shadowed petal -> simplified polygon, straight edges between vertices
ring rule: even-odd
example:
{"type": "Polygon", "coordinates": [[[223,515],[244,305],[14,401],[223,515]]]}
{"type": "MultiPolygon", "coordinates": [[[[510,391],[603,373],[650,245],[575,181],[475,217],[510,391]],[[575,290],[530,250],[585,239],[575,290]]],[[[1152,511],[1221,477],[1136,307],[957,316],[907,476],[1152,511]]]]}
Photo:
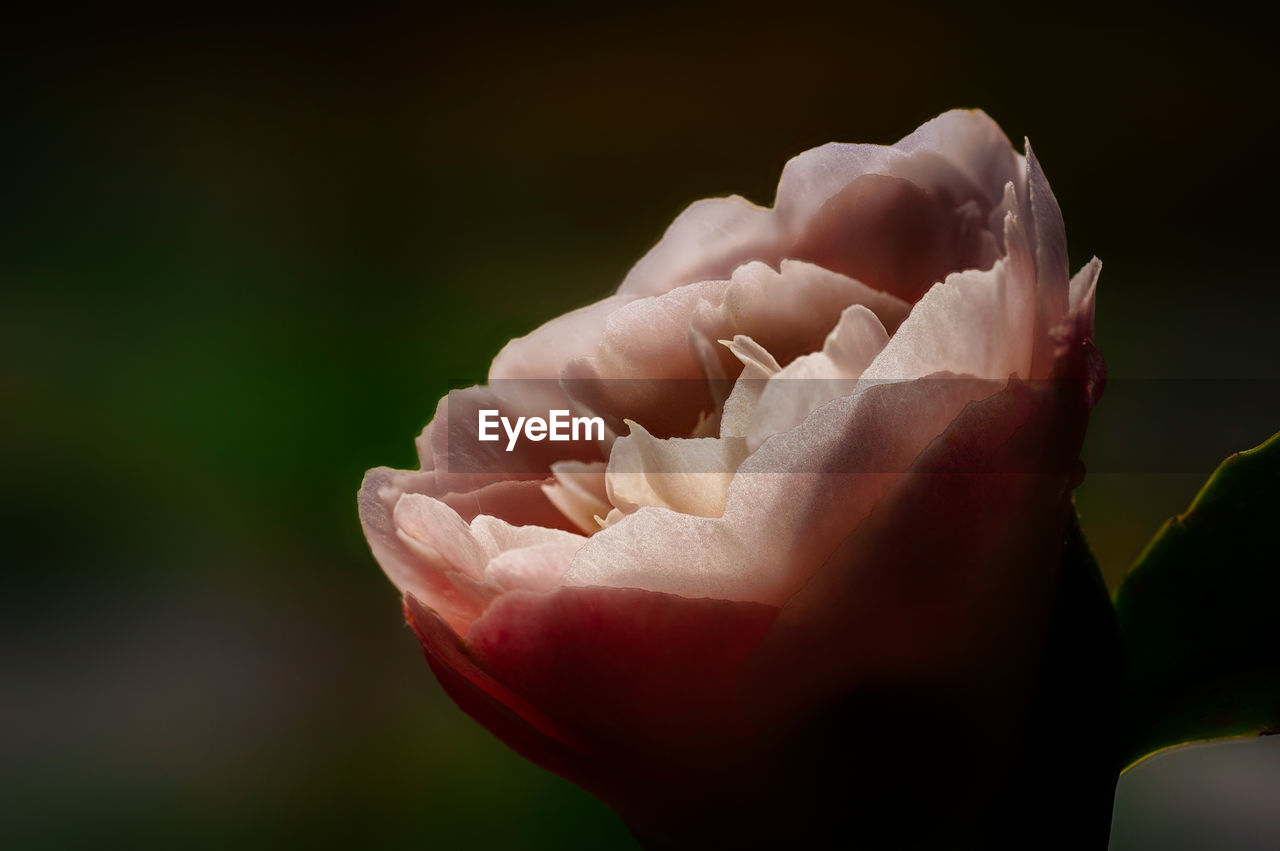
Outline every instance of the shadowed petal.
{"type": "Polygon", "coordinates": [[[949,272],[971,267],[986,268],[999,254],[1001,233],[991,231],[991,211],[1000,203],[1005,183],[1021,180],[1020,160],[999,127],[980,110],[955,110],[939,116],[893,146],[841,144],[825,145],[794,157],[784,168],[773,209],[758,208],[736,197],[698,202],[678,217],[661,240],[630,272],[619,292],[652,295],[705,279],[727,277],[737,266],[754,259],[773,266],[786,257],[810,260],[911,300],[949,272]]]}

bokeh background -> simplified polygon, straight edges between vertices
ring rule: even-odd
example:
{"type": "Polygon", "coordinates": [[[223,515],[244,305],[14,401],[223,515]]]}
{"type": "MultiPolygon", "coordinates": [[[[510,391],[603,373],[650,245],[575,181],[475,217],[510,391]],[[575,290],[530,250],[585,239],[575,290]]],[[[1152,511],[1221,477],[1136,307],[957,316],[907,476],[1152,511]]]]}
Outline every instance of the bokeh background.
{"type": "MultiPolygon", "coordinates": [[[[5,28],[0,224],[0,365],[5,583],[0,624],[0,841],[7,847],[214,847],[635,848],[616,816],[580,791],[519,759],[457,710],[436,685],[358,528],[353,495],[366,467],[415,465],[412,440],[449,386],[478,379],[505,340],[610,291],[688,201],[733,191],[767,204],[786,158],[826,140],[892,142],[946,107],[982,106],[1017,140],[1031,136],[1065,212],[1074,266],[1103,257],[1097,333],[1114,381],[1097,414],[1086,459],[1104,458],[1078,493],[1084,528],[1114,583],[1164,517],[1186,506],[1212,459],[1259,442],[1280,425],[1264,410],[1278,377],[1275,170],[1277,68],[1268,28],[1243,16],[1121,15],[1112,6],[1023,9],[718,5],[693,10],[536,9],[285,11],[194,6],[36,15],[5,28]],[[1194,397],[1167,408],[1193,380],[1251,388],[1259,409],[1236,411],[1217,427],[1194,397]],[[1124,467],[1122,433],[1164,441],[1185,464],[1124,467]],[[1143,401],[1149,379],[1166,379],[1161,406],[1143,401]]],[[[1122,781],[1114,848],[1245,848],[1280,822],[1280,751],[1259,742],[1153,760],[1122,781]]]]}

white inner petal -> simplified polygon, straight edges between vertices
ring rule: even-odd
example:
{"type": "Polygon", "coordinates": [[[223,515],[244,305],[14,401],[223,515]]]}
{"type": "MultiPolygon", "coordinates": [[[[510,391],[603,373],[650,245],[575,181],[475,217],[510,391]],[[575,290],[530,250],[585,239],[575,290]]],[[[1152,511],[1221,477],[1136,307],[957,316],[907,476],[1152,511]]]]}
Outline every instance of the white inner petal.
{"type": "Polygon", "coordinates": [[[630,513],[644,506],[665,507],[681,513],[707,517],[718,517],[723,512],[725,496],[734,472],[747,454],[745,438],[655,438],[640,425],[628,420],[630,434],[617,440],[611,453],[606,474],[608,495],[613,505],[624,513],[630,513]]]}
{"type": "Polygon", "coordinates": [[[684,514],[705,517],[721,517],[730,485],[741,462],[769,436],[797,425],[818,406],[852,392],[862,372],[884,348],[890,337],[874,311],[858,303],[843,310],[835,328],[828,334],[822,350],[798,357],[784,369],[766,348],[746,334],[720,341],[743,365],[720,417],[720,438],[702,437],[657,439],[639,424],[628,421],[632,433],[615,441],[605,473],[606,496],[615,509],[607,515],[599,511],[592,516],[602,528],[643,507],[665,508],[684,514]]]}
{"type": "Polygon", "coordinates": [[[721,437],[745,437],[748,432],[752,415],[755,410],[769,378],[782,370],[771,354],[749,337],[744,335],[737,335],[732,341],[721,341],[742,363],[743,367],[725,404],[721,415],[720,432],[721,437]]]}
{"type": "Polygon", "coordinates": [[[607,515],[611,507],[608,499],[605,480],[606,462],[559,461],[551,464],[551,470],[555,478],[554,482],[542,485],[542,489],[550,502],[586,533],[590,534],[600,527],[594,517],[607,515]]]}

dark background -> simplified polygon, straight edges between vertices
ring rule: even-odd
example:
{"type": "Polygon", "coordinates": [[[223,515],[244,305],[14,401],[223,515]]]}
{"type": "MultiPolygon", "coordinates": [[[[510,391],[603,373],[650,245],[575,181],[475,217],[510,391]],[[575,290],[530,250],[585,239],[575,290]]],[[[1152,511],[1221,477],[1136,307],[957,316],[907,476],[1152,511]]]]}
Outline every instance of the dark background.
{"type": "MultiPolygon", "coordinates": [[[[415,465],[412,441],[452,380],[478,379],[505,340],[610,291],[687,202],[733,191],[767,204],[785,160],[828,140],[892,142],[947,107],[982,106],[1018,141],[1030,135],[1065,213],[1074,267],[1102,256],[1097,338],[1115,380],[1094,421],[1089,452],[1103,452],[1108,434],[1144,433],[1212,459],[1256,443],[1280,425],[1255,417],[1218,430],[1193,416],[1149,409],[1126,390],[1154,377],[1177,381],[1280,378],[1276,265],[1276,66],[1269,26],[1241,15],[1128,15],[1080,6],[1009,9],[720,5],[695,11],[516,10],[387,11],[360,4],[340,14],[225,7],[53,13],[5,28],[0,227],[0,324],[6,589],[0,626],[0,831],[14,849],[118,844],[196,847],[326,845],[453,848],[632,847],[617,818],[577,789],[521,761],[455,709],[436,685],[359,530],[353,496],[366,467],[415,465]]],[[[1164,517],[1185,505],[1208,469],[1093,473],[1078,493],[1084,528],[1113,584],[1164,517]]],[[[1237,798],[1210,773],[1193,770],[1120,795],[1128,847],[1156,847],[1147,830],[1188,818],[1175,796],[1237,798]]]]}

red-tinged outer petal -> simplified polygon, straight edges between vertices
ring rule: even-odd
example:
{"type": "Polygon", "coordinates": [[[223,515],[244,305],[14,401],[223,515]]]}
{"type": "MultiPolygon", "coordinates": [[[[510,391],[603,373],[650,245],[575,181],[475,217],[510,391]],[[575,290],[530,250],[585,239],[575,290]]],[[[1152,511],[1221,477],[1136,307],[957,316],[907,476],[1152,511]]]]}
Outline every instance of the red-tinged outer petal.
{"type": "Polygon", "coordinates": [[[494,601],[462,641],[442,618],[409,596],[405,600],[406,613],[438,678],[461,708],[522,755],[580,785],[614,807],[634,825],[694,824],[702,801],[725,793],[710,786],[734,775],[729,766],[742,760],[748,744],[736,698],[741,666],[772,624],[778,609],[757,604],[686,598],[634,589],[566,588],[550,593],[511,592],[494,601]]]}
{"type": "Polygon", "coordinates": [[[566,587],[549,594],[514,592],[499,597],[470,628],[466,643],[473,657],[498,680],[590,742],[597,754],[644,763],[655,753],[700,749],[734,724],[733,695],[740,666],[772,623],[778,609],[760,604],[689,598],[637,589],[566,587]]]}
{"type": "Polygon", "coordinates": [[[496,680],[473,660],[462,639],[439,614],[411,595],[405,595],[403,603],[405,618],[419,640],[429,665],[447,693],[461,709],[522,756],[580,785],[590,782],[600,786],[599,770],[581,752],[579,743],[553,721],[528,704],[522,697],[496,680]]]}
{"type": "MultiPolygon", "coordinates": [[[[1002,847],[1037,818],[1016,815],[1034,808],[1042,815],[1054,807],[1018,785],[1031,732],[1027,725],[1044,657],[1052,607],[1061,582],[1058,567],[1072,514],[1070,492],[1080,479],[1078,457],[1090,400],[1079,379],[1027,384],[1014,381],[1001,394],[970,404],[902,477],[804,588],[789,601],[744,676],[743,706],[757,710],[759,729],[782,732],[773,769],[789,777],[804,776],[802,769],[824,762],[857,766],[855,774],[791,793],[832,804],[842,799],[859,801],[860,837],[900,842],[902,847],[969,847],[964,837],[985,836],[989,847],[1002,847]],[[930,801],[929,818],[912,820],[920,800],[930,801]]],[[[1085,812],[1069,830],[1083,848],[1105,833],[1109,810],[1085,812]]],[[[1111,771],[1105,746],[1085,763],[1057,766],[1066,777],[1111,771]]],[[[1098,699],[1087,708],[1105,719],[1110,707],[1098,699]]],[[[1023,847],[1044,847],[1023,837],[1023,847]]]]}
{"type": "MultiPolygon", "coordinates": [[[[1070,493],[1084,473],[1079,458],[1089,414],[1099,394],[1096,352],[1087,336],[1071,336],[1068,326],[1051,380],[1026,383],[1012,379],[1004,391],[969,404],[918,458],[806,586],[784,605],[770,641],[794,642],[799,636],[839,635],[839,643],[822,642],[827,651],[843,642],[861,666],[883,666],[883,671],[905,671],[914,656],[924,664],[936,664],[939,649],[959,650],[950,637],[957,626],[924,611],[938,603],[951,607],[954,616],[981,620],[984,609],[966,595],[986,588],[999,594],[988,602],[1013,605],[1037,599],[1032,589],[1019,588],[1019,580],[1037,581],[1045,571],[1002,564],[1015,572],[994,583],[973,572],[988,562],[982,555],[1009,551],[1030,556],[1032,546],[1058,547],[1063,537],[1055,527],[1045,534],[1046,523],[1064,525],[1070,513],[1070,493]],[[868,653],[869,644],[850,639],[852,622],[870,635],[896,637],[881,644],[879,653],[868,653]],[[919,607],[915,621],[909,607],[919,607]],[[927,536],[911,533],[926,528],[927,536]]],[[[804,676],[804,670],[784,666],[787,677],[804,676]]],[[[1004,623],[1021,623],[1018,615],[1009,615],[1004,623]]],[[[848,670],[852,678],[875,672],[848,670]]]]}
{"type": "MultiPolygon", "coordinates": [[[[974,660],[1004,659],[1003,644],[988,633],[997,630],[1035,629],[1054,577],[1041,568],[1060,544],[1069,513],[1070,490],[1078,477],[1073,452],[1058,452],[1056,444],[1083,436],[1082,428],[1065,435],[1054,398],[1061,388],[1049,383],[1036,388],[1013,381],[1002,393],[970,404],[897,481],[866,520],[840,545],[810,582],[785,605],[761,659],[777,663],[760,676],[761,690],[787,695],[788,705],[818,705],[846,691],[852,683],[901,678],[925,683],[933,673],[966,670],[974,660]],[[825,660],[822,666],[795,666],[789,661],[816,655],[825,660]]],[[[994,682],[1009,681],[1006,672],[994,682]]]]}

